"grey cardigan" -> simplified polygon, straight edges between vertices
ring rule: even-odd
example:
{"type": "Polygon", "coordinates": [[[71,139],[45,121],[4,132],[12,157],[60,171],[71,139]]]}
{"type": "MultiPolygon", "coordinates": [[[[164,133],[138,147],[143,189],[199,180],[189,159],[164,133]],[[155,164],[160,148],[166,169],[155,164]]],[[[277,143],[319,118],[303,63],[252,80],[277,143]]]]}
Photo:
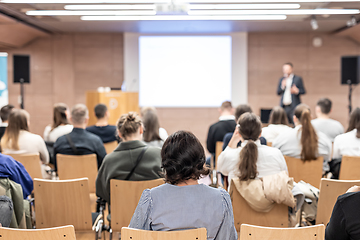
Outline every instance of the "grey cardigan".
{"type": "MultiPolygon", "coordinates": [[[[146,144],[140,141],[136,140],[134,141],[124,142],[120,143],[114,151],[106,156],[99,170],[96,182],[96,194],[110,204],[110,180],[115,179],[124,180],[135,165],[136,160],[146,144]]],[[[141,160],[129,180],[132,181],[140,181],[157,179],[161,177],[161,161],[160,148],[148,147],[141,160]]]]}

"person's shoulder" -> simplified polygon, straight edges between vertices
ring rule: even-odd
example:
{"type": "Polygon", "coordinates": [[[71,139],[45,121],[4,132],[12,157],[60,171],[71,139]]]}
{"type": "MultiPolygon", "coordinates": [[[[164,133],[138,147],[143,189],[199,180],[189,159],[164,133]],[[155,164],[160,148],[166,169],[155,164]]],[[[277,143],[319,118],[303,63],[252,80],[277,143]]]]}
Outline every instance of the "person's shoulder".
{"type": "Polygon", "coordinates": [[[337,202],[341,203],[345,203],[346,205],[346,202],[350,201],[354,201],[359,202],[360,200],[360,192],[349,192],[339,196],[337,200],[337,202]]]}
{"type": "Polygon", "coordinates": [[[101,142],[102,145],[103,143],[100,137],[97,135],[91,132],[87,131],[85,131],[85,133],[89,139],[91,139],[93,141],[101,142]]]}
{"type": "Polygon", "coordinates": [[[86,131],[93,132],[96,128],[96,126],[94,125],[90,126],[89,125],[86,129],[86,131]]]}
{"type": "Polygon", "coordinates": [[[150,155],[158,157],[160,157],[161,152],[161,148],[157,147],[148,146],[148,147],[145,153],[146,155],[150,155]]]}

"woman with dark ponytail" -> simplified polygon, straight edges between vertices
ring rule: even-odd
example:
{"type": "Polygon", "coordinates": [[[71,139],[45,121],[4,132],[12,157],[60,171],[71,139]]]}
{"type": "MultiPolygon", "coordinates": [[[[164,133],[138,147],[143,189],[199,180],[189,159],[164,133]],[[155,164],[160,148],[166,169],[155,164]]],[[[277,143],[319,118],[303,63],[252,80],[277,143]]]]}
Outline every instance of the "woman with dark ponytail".
{"type": "Polygon", "coordinates": [[[350,115],[349,126],[346,133],[338,135],[334,140],[334,144],[333,159],[336,158],[340,158],[345,155],[348,156],[360,156],[360,108],[356,108],[350,115]]]}
{"type": "Polygon", "coordinates": [[[245,113],[241,115],[232,138],[229,143],[228,147],[220,154],[218,161],[218,170],[223,174],[229,177],[229,184],[232,178],[239,177],[241,181],[248,181],[246,180],[261,178],[265,176],[276,174],[282,171],[287,171],[287,166],[284,158],[281,152],[277,149],[269,147],[265,145],[261,145],[259,139],[262,129],[260,118],[253,113],[245,113]],[[242,142],[241,146],[237,149],[237,143],[241,140],[242,142]]]}
{"type": "Polygon", "coordinates": [[[295,126],[295,128],[281,134],[273,141],[272,146],[279,149],[284,155],[292,157],[300,158],[305,161],[316,160],[320,156],[324,156],[324,165],[323,169],[325,172],[329,170],[328,162],[330,158],[331,150],[331,141],[324,133],[318,132],[314,129],[311,123],[311,117],[310,110],[308,106],[304,104],[299,104],[295,109],[293,119],[295,126]]]}

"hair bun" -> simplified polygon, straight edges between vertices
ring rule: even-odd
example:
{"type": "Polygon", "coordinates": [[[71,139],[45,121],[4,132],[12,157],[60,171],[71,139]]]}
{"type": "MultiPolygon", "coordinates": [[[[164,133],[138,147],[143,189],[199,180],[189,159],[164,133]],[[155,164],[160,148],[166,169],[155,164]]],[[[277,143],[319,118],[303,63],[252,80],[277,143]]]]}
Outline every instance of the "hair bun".
{"type": "Polygon", "coordinates": [[[135,121],[135,116],[131,113],[129,113],[126,119],[128,121],[135,121]]]}

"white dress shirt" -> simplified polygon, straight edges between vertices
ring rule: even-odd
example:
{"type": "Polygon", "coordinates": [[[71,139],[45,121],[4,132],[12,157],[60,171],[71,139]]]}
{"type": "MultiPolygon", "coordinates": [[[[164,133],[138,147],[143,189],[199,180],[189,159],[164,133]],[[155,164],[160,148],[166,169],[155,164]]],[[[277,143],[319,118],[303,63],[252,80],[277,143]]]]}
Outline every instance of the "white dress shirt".
{"type": "Polygon", "coordinates": [[[261,132],[262,137],[264,137],[267,141],[268,142],[273,142],[278,135],[282,133],[291,129],[293,129],[289,127],[289,126],[281,124],[271,124],[266,127],[262,128],[262,134],[261,132]]]}
{"type": "MultiPolygon", "coordinates": [[[[258,173],[257,178],[261,178],[265,176],[276,174],[282,171],[288,171],[286,163],[281,151],[275,148],[269,147],[265,145],[261,145],[260,140],[258,140],[255,142],[258,148],[258,158],[256,164],[258,173]]],[[[223,175],[228,176],[229,186],[232,178],[239,177],[240,173],[239,169],[240,159],[240,153],[243,147],[247,144],[248,140],[244,140],[239,148],[234,149],[228,146],[226,148],[219,156],[217,164],[217,170],[221,172],[223,175]]]]}
{"type": "Polygon", "coordinates": [[[292,102],[291,93],[291,89],[294,75],[292,74],[290,74],[290,76],[286,78],[286,85],[283,97],[283,104],[286,105],[290,105],[292,102]]]}
{"type": "Polygon", "coordinates": [[[343,134],[341,134],[336,137],[335,136],[334,145],[333,158],[339,158],[345,155],[348,156],[360,156],[360,139],[356,137],[357,131],[356,129],[355,129],[351,131],[343,134]]]}
{"type": "MultiPolygon", "coordinates": [[[[272,147],[280,149],[283,155],[289,156],[291,157],[300,158],[302,148],[301,143],[301,125],[295,126],[295,128],[278,135],[278,136],[272,143],[272,147]]],[[[323,133],[315,130],[318,137],[318,154],[324,158],[324,163],[323,170],[328,172],[329,168],[328,162],[330,159],[332,144],[328,137],[323,133]]]]}

